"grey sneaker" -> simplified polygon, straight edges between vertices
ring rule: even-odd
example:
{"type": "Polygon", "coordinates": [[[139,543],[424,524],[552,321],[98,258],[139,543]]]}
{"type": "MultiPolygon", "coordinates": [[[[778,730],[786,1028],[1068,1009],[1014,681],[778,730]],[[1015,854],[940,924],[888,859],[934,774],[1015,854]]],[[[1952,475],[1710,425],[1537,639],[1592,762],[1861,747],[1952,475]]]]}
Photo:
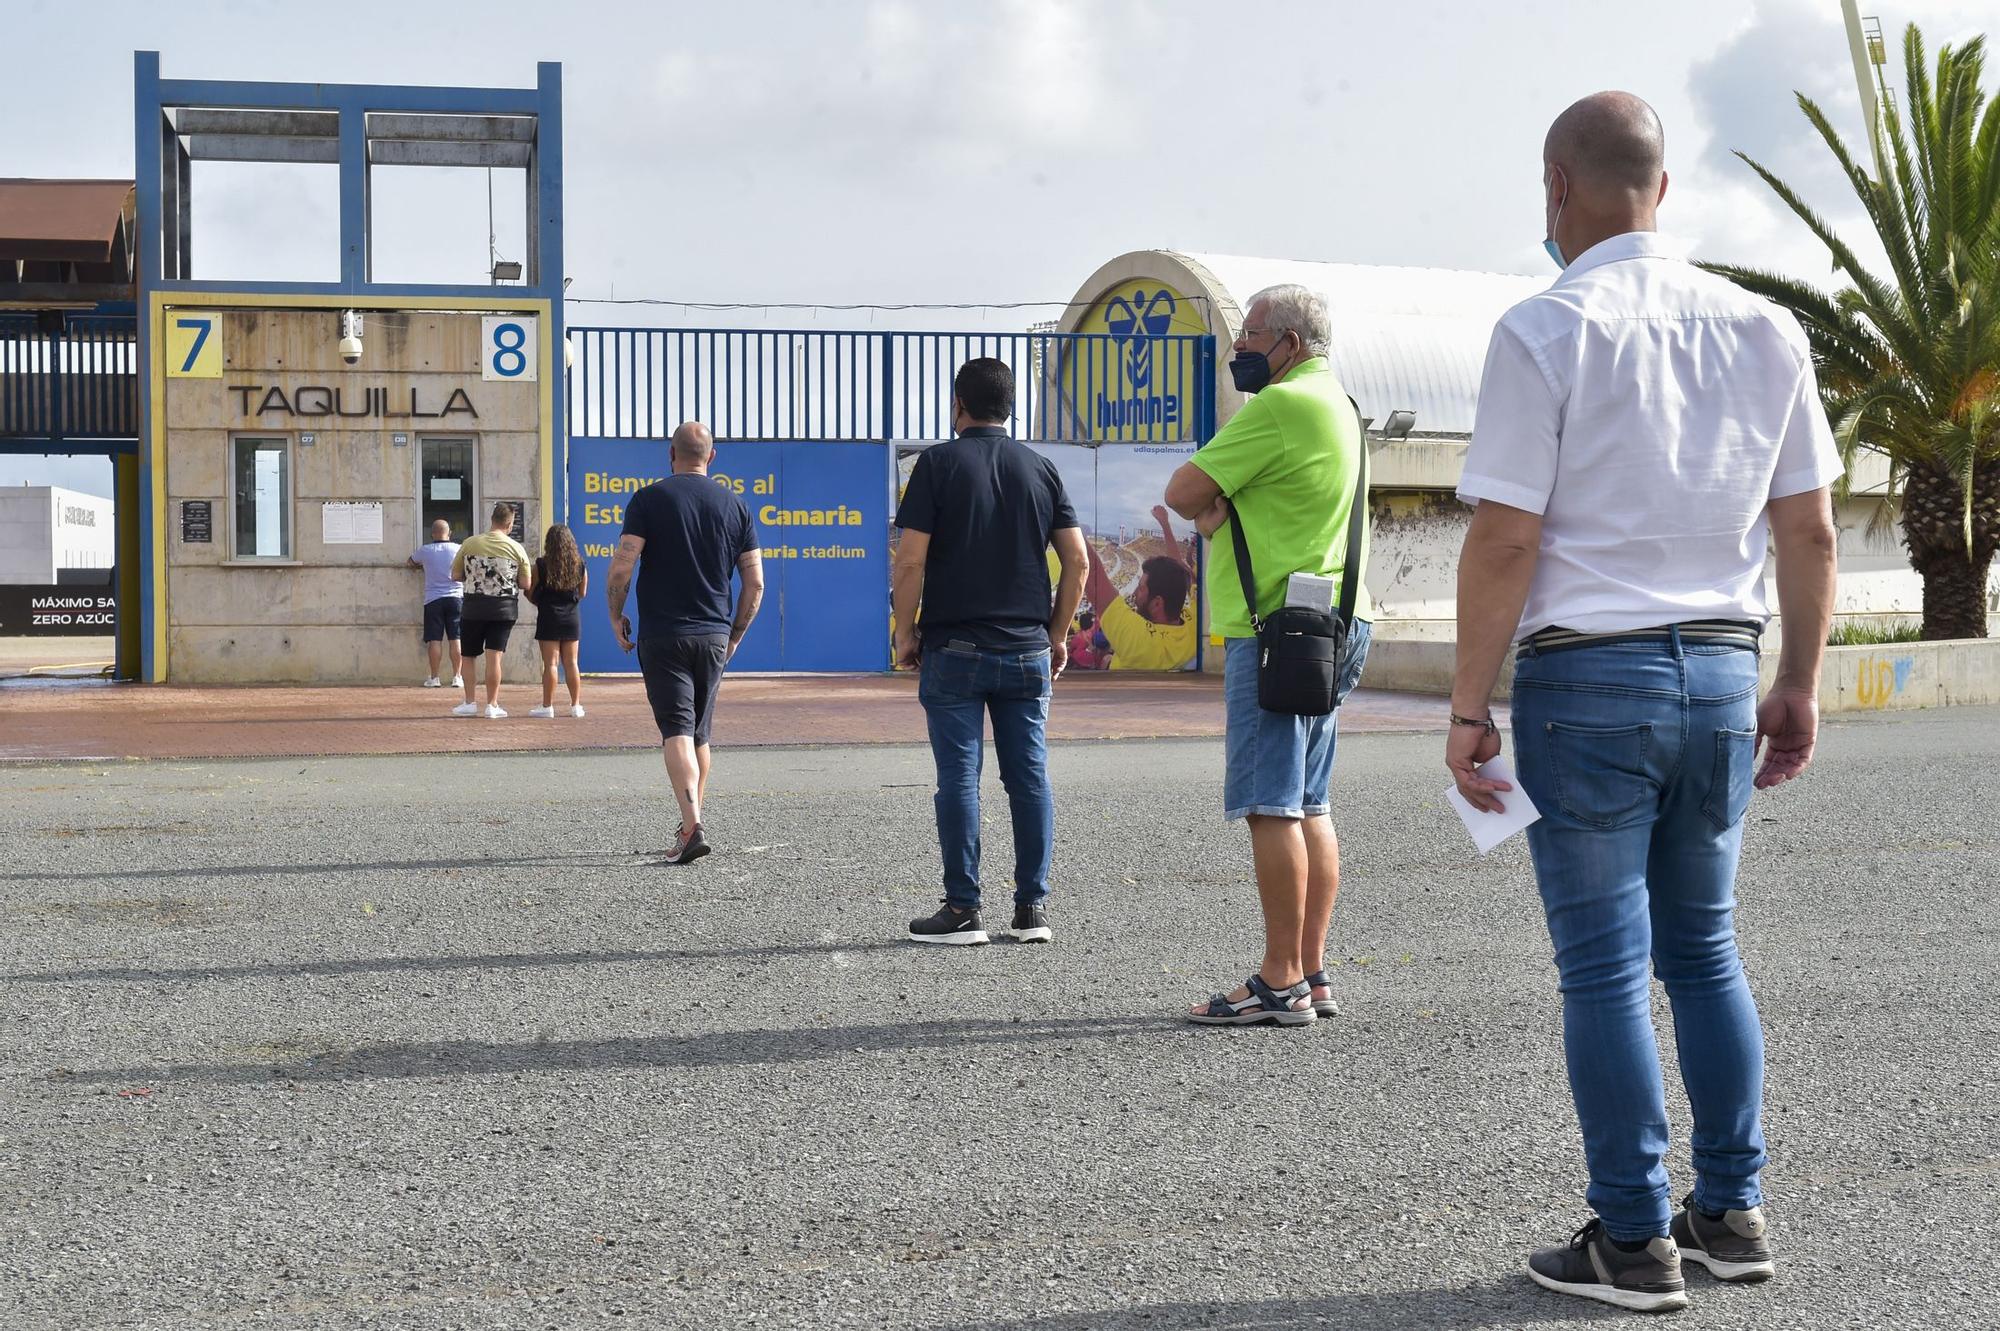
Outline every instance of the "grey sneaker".
{"type": "Polygon", "coordinates": [[[1703,1266],[1717,1280],[1735,1283],[1752,1283],[1767,1280],[1775,1274],[1775,1266],[1762,1207],[1725,1211],[1719,1219],[1712,1220],[1695,1208],[1691,1194],[1672,1221],[1672,1236],[1686,1258],[1703,1266]]]}
{"type": "Polygon", "coordinates": [[[1653,1238],[1639,1251],[1627,1252],[1617,1247],[1603,1229],[1601,1220],[1594,1218],[1577,1231],[1566,1246],[1537,1250],[1528,1259],[1528,1274],[1538,1285],[1556,1292],[1598,1301],[1633,1311],[1660,1312],[1685,1308],[1687,1300],[1679,1252],[1672,1238],[1653,1238]]]}

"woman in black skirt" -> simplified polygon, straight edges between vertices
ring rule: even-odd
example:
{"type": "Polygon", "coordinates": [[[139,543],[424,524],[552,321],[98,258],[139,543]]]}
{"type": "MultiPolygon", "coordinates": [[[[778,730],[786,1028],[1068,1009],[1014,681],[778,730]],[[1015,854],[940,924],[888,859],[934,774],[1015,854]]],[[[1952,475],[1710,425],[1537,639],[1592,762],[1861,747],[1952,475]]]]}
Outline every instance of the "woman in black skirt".
{"type": "Polygon", "coordinates": [[[550,527],[543,541],[543,553],[535,562],[532,590],[527,593],[538,609],[535,637],[542,660],[542,703],[528,715],[538,718],[553,718],[558,661],[567,687],[572,718],[586,715],[580,699],[581,682],[578,667],[580,631],[580,602],[588,591],[588,573],[569,527],[559,524],[550,527]]]}

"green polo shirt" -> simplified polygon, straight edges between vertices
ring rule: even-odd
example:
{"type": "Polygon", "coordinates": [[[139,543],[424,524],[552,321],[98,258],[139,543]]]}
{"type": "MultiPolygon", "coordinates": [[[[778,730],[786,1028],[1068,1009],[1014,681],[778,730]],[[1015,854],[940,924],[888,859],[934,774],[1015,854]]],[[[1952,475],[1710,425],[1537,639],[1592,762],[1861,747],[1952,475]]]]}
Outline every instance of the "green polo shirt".
{"type": "MultiPolygon", "coordinates": [[[[1338,585],[1346,564],[1346,535],[1363,443],[1358,422],[1346,394],[1322,356],[1294,366],[1283,378],[1258,393],[1190,460],[1216,482],[1242,522],[1255,576],[1259,612],[1268,613],[1283,605],[1287,578],[1296,571],[1329,576],[1338,585]]],[[[1207,573],[1212,631],[1224,637],[1250,637],[1253,632],[1242,594],[1232,537],[1226,523],[1211,540],[1207,573]]],[[[1356,617],[1373,620],[1365,582],[1357,590],[1356,617]]]]}

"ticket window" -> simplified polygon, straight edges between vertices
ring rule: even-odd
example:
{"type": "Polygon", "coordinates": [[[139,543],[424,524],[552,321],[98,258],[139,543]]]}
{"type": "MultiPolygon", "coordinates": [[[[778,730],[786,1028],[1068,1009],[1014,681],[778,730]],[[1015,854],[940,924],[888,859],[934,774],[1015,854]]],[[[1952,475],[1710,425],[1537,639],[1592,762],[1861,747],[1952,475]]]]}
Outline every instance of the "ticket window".
{"type": "Polygon", "coordinates": [[[428,540],[431,524],[441,518],[450,524],[452,541],[461,542],[486,528],[479,520],[474,489],[476,474],[476,441],[468,437],[422,437],[420,441],[420,500],[423,540],[428,540]]]}
{"type": "Polygon", "coordinates": [[[289,561],[293,558],[291,442],[288,437],[238,437],[232,440],[230,527],[230,558],[235,561],[289,561]]]}

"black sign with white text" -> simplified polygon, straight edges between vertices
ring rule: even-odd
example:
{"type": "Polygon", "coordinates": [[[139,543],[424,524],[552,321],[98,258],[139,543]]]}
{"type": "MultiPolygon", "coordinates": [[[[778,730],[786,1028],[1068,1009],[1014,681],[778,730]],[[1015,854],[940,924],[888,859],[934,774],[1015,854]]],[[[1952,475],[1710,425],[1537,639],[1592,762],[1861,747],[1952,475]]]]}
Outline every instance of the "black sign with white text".
{"type": "Polygon", "coordinates": [[[116,596],[87,587],[34,585],[0,585],[0,637],[85,636],[110,636],[116,628],[116,596]]]}
{"type": "Polygon", "coordinates": [[[212,500],[186,500],[181,502],[181,540],[184,544],[213,543],[212,500]]]}

